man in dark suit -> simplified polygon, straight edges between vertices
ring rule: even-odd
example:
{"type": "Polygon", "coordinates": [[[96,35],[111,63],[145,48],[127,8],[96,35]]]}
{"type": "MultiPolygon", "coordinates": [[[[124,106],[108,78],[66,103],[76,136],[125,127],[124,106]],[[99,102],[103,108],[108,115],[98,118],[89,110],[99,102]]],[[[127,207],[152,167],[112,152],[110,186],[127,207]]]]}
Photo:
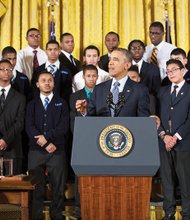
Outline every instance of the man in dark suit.
{"type": "Polygon", "coordinates": [[[105,37],[105,44],[108,50],[108,53],[100,57],[99,65],[100,67],[101,68],[107,72],[108,72],[108,68],[109,58],[111,53],[114,49],[118,48],[120,42],[120,38],[118,34],[116,32],[110,31],[112,32],[107,33],[105,37]]]}
{"type": "Polygon", "coordinates": [[[72,93],[72,77],[70,72],[69,69],[64,66],[63,65],[58,59],[60,50],[59,49],[59,43],[56,41],[50,40],[52,41],[47,42],[46,47],[46,53],[48,57],[48,58],[47,62],[38,67],[34,73],[33,74],[32,81],[31,81],[34,95],[35,94],[40,92],[39,91],[36,85],[37,80],[39,73],[45,70],[51,72],[54,78],[55,84],[54,88],[54,92],[58,94],[59,96],[63,98],[68,102],[69,102],[69,98],[71,93],[72,93]]]}
{"type": "Polygon", "coordinates": [[[156,96],[159,89],[161,85],[160,72],[159,68],[155,65],[148,63],[143,60],[143,56],[145,51],[145,46],[143,42],[139,40],[134,40],[129,43],[128,48],[132,55],[132,60],[133,58],[132,64],[137,66],[139,71],[140,77],[141,78],[140,82],[145,85],[149,89],[149,93],[154,96],[156,96]]]}
{"type": "Polygon", "coordinates": [[[190,132],[189,134],[190,126],[190,85],[186,83],[183,77],[184,67],[181,61],[172,59],[167,62],[167,73],[168,77],[172,84],[161,88],[158,96],[159,100],[161,125],[158,130],[159,135],[160,155],[160,160],[161,164],[160,168],[164,195],[164,200],[163,207],[165,212],[165,216],[164,220],[175,220],[176,203],[175,192],[176,182],[175,178],[177,174],[181,192],[182,206],[182,220],[190,220],[190,176],[189,172],[190,162],[190,145],[189,147],[190,139],[190,132]]]}
{"type": "Polygon", "coordinates": [[[59,56],[59,60],[63,66],[67,67],[70,71],[72,75],[72,77],[77,73],[79,72],[81,68],[81,64],[80,61],[73,57],[72,53],[74,49],[74,37],[69,33],[65,33],[61,35],[60,40],[61,52],[59,56]]]}
{"type": "Polygon", "coordinates": [[[13,76],[11,80],[11,84],[13,88],[24,95],[25,95],[26,98],[29,97],[30,91],[30,85],[28,77],[27,78],[26,74],[22,73],[15,69],[16,62],[17,58],[17,54],[16,50],[12,47],[10,46],[6,46],[2,51],[2,58],[5,59],[9,60],[11,62],[13,70],[13,76]]]}
{"type": "Polygon", "coordinates": [[[110,56],[109,69],[109,74],[113,79],[102,83],[96,86],[94,90],[90,100],[88,104],[88,112],[86,106],[87,104],[85,100],[77,100],[76,105],[77,111],[84,113],[82,114],[101,116],[143,116],[149,116],[150,113],[149,108],[149,96],[148,89],[143,85],[135,82],[128,78],[127,74],[128,70],[131,65],[132,59],[130,52],[125,49],[119,48],[113,51],[110,56]],[[117,115],[112,112],[111,107],[119,102],[119,98],[118,94],[122,91],[125,101],[123,105],[120,109],[117,109],[117,115]],[[111,99],[111,106],[107,104],[108,96],[110,96],[110,91],[113,95],[113,102],[111,99]]]}
{"type": "Polygon", "coordinates": [[[12,88],[10,83],[12,76],[12,67],[11,63],[7,60],[1,60],[0,63],[0,157],[11,159],[13,159],[13,174],[20,174],[22,170],[22,152],[21,133],[23,129],[24,124],[25,104],[25,100],[24,96],[12,88]]]}
{"type": "MultiPolygon", "coordinates": [[[[173,50],[170,55],[171,59],[173,59],[180,60],[184,66],[184,74],[183,76],[186,82],[190,84],[190,71],[186,68],[187,62],[186,52],[182,49],[181,48],[177,48],[173,50]]],[[[168,77],[168,76],[164,78],[161,85],[163,86],[170,85],[171,83],[171,82],[168,77]]]]}
{"type": "Polygon", "coordinates": [[[66,172],[65,140],[69,125],[69,114],[68,107],[65,101],[55,94],[53,94],[54,80],[52,74],[46,71],[39,73],[36,85],[40,91],[40,95],[35,97],[27,106],[26,119],[26,131],[29,137],[30,143],[29,141],[30,148],[28,158],[28,164],[29,174],[37,180],[33,195],[32,218],[34,220],[38,219],[43,220],[43,204],[45,193],[45,169],[47,168],[53,196],[50,208],[50,212],[51,220],[59,220],[63,219],[62,212],[64,205],[64,195],[66,172]]]}

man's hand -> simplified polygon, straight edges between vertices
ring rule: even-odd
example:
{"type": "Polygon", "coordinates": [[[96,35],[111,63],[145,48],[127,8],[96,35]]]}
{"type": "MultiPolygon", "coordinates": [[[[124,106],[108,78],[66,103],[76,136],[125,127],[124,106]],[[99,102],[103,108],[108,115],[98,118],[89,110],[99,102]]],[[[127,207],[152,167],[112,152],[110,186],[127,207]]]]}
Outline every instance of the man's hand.
{"type": "Polygon", "coordinates": [[[177,141],[177,137],[175,136],[165,135],[164,139],[163,140],[165,144],[166,149],[167,151],[171,151],[174,146],[175,145],[177,141]]]}
{"type": "Polygon", "coordinates": [[[6,150],[7,146],[7,143],[2,139],[0,139],[0,150],[6,150]]]}
{"type": "Polygon", "coordinates": [[[47,142],[47,141],[44,136],[45,135],[39,135],[34,137],[38,140],[36,142],[39,146],[43,147],[47,142]]]}
{"type": "Polygon", "coordinates": [[[155,115],[151,115],[149,116],[155,119],[157,130],[160,126],[160,122],[161,124],[160,119],[158,116],[155,115]]]}
{"type": "Polygon", "coordinates": [[[87,111],[87,103],[86,99],[82,99],[84,100],[78,100],[76,101],[76,105],[75,106],[77,111],[79,112],[86,113],[87,111]]]}
{"type": "Polygon", "coordinates": [[[53,144],[51,143],[45,148],[48,153],[52,153],[56,150],[56,146],[53,144]]]}

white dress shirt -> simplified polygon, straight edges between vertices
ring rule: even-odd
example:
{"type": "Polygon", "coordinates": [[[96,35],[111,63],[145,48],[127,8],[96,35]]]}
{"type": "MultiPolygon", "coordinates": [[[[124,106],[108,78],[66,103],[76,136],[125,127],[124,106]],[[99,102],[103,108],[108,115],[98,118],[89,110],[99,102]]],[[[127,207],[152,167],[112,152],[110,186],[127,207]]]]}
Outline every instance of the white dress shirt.
{"type": "Polygon", "coordinates": [[[31,81],[33,73],[33,59],[34,55],[33,51],[35,50],[39,51],[37,53],[37,57],[39,65],[39,66],[46,62],[47,60],[47,56],[45,52],[46,51],[44,51],[38,47],[39,48],[33,49],[32,47],[28,46],[27,47],[22,49],[23,50],[18,51],[17,56],[17,61],[15,69],[19,70],[18,71],[27,75],[30,81],[31,81]]]}
{"type": "Polygon", "coordinates": [[[110,90],[111,92],[113,90],[114,84],[116,81],[118,81],[120,84],[118,88],[119,88],[119,92],[123,92],[124,87],[126,82],[128,78],[127,74],[125,77],[119,80],[114,79],[116,78],[113,78],[112,83],[110,90]]]}
{"type": "MultiPolygon", "coordinates": [[[[73,92],[75,92],[84,88],[85,84],[83,77],[83,71],[78,72],[75,76],[74,74],[72,86],[73,92]]],[[[96,84],[98,84],[102,82],[106,81],[110,79],[110,77],[108,73],[109,72],[107,72],[103,70],[98,67],[97,66],[98,72],[98,78],[96,84]]]]}
{"type": "Polygon", "coordinates": [[[4,89],[5,89],[4,95],[5,93],[5,100],[11,87],[10,83],[9,85],[5,87],[1,87],[0,85],[0,97],[2,94],[1,90],[4,89]]]}
{"type": "Polygon", "coordinates": [[[142,67],[143,61],[143,59],[141,59],[138,63],[133,60],[132,61],[132,65],[134,65],[138,66],[138,67],[139,75],[142,67]]]}
{"type": "Polygon", "coordinates": [[[52,92],[47,96],[46,96],[41,93],[40,94],[40,98],[43,104],[44,107],[45,102],[45,98],[48,97],[49,99],[49,103],[50,103],[53,97],[53,92],[52,92]]]}
{"type": "Polygon", "coordinates": [[[59,70],[60,65],[60,61],[58,60],[54,63],[50,63],[48,60],[45,64],[45,69],[47,69],[50,73],[51,68],[48,66],[52,65],[55,65],[57,70],[58,68],[59,70]]]}
{"type": "MultiPolygon", "coordinates": [[[[166,63],[170,58],[170,53],[173,52],[171,51],[177,47],[164,41],[161,42],[161,43],[156,46],[156,47],[158,50],[157,57],[158,65],[160,69],[160,75],[161,79],[163,79],[167,76],[166,73],[166,63]]],[[[152,54],[152,51],[155,46],[152,44],[147,46],[146,47],[145,52],[143,58],[146,62],[150,63],[150,59],[152,54]]]]}

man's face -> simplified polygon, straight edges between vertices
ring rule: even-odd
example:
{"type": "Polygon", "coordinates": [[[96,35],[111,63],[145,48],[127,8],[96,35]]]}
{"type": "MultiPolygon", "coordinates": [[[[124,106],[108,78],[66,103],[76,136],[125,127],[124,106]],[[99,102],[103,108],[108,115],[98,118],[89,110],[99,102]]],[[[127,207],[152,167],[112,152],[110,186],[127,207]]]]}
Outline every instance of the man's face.
{"type": "Polygon", "coordinates": [[[128,73],[127,74],[130,79],[136,82],[140,82],[140,78],[139,74],[135,71],[128,71],[128,73]]]}
{"type": "Polygon", "coordinates": [[[39,88],[40,92],[45,95],[46,95],[50,94],[53,90],[54,86],[54,80],[52,75],[51,74],[47,74],[45,73],[40,75],[37,83],[36,84],[37,88],[39,88]]]}
{"type": "Polygon", "coordinates": [[[64,36],[60,44],[62,49],[63,50],[71,54],[73,52],[74,48],[74,39],[72,35],[66,35],[68,36],[64,36]]]}
{"type": "Polygon", "coordinates": [[[178,55],[173,55],[169,56],[172,58],[170,59],[180,60],[184,66],[187,64],[187,60],[186,56],[185,58],[180,54],[178,55]]]}
{"type": "Polygon", "coordinates": [[[109,74],[110,76],[116,78],[114,79],[118,80],[124,77],[125,76],[126,76],[128,69],[131,65],[132,64],[128,61],[127,60],[124,55],[121,51],[113,51],[110,56],[110,59],[108,67],[109,67],[109,74]]]}
{"type": "Polygon", "coordinates": [[[37,49],[35,48],[39,47],[41,39],[41,36],[39,31],[38,31],[32,30],[34,31],[30,31],[26,37],[27,42],[28,40],[28,45],[34,49],[37,49]]]}
{"type": "Polygon", "coordinates": [[[130,50],[131,54],[132,54],[132,58],[136,61],[138,61],[142,59],[144,53],[144,49],[139,42],[136,42],[132,43],[130,50]]]}
{"type": "Polygon", "coordinates": [[[167,67],[166,72],[170,81],[173,83],[177,84],[183,81],[183,77],[184,69],[180,69],[178,65],[176,64],[169,64],[167,67]]]}
{"type": "Polygon", "coordinates": [[[86,52],[85,57],[84,55],[83,59],[86,64],[87,65],[91,64],[95,66],[99,65],[98,64],[99,59],[100,61],[100,56],[99,58],[97,50],[93,49],[87,49],[86,52]]]}
{"type": "Polygon", "coordinates": [[[12,65],[8,63],[4,62],[6,63],[1,63],[0,66],[0,82],[5,83],[10,82],[11,79],[13,75],[12,72],[12,65]]]}
{"type": "Polygon", "coordinates": [[[105,39],[105,44],[107,48],[110,53],[115,49],[118,48],[119,44],[119,41],[117,35],[113,34],[108,34],[105,39]]]}
{"type": "Polygon", "coordinates": [[[161,31],[159,27],[151,27],[149,31],[149,36],[152,44],[156,46],[162,41],[164,36],[164,32],[161,31]]]}
{"type": "Polygon", "coordinates": [[[4,58],[2,59],[6,59],[10,61],[12,65],[13,70],[16,64],[16,61],[17,57],[15,53],[8,53],[2,57],[4,58]]]}
{"type": "Polygon", "coordinates": [[[51,63],[53,63],[57,61],[59,56],[60,50],[57,44],[48,44],[46,51],[46,53],[48,57],[48,61],[51,63]]]}
{"type": "Polygon", "coordinates": [[[95,87],[97,79],[98,79],[98,72],[97,74],[96,70],[86,70],[84,76],[83,74],[83,78],[85,82],[85,86],[89,89],[93,89],[95,87]]]}

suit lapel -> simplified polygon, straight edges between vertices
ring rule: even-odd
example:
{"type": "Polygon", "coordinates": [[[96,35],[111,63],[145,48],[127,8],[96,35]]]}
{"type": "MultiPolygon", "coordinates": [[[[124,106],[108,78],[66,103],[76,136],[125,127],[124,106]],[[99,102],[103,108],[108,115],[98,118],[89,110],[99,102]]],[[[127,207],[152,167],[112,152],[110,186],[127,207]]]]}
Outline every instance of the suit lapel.
{"type": "Polygon", "coordinates": [[[125,95],[125,99],[126,101],[131,94],[133,90],[132,86],[133,88],[133,81],[132,80],[128,78],[125,84],[123,91],[125,95]]]}
{"type": "Polygon", "coordinates": [[[185,98],[185,94],[186,96],[188,90],[187,85],[187,83],[184,83],[184,84],[178,93],[176,99],[174,101],[173,105],[175,105],[182,99],[183,99],[184,96],[185,98]]]}
{"type": "Polygon", "coordinates": [[[11,99],[14,97],[15,91],[14,89],[10,88],[10,89],[6,98],[5,101],[4,107],[2,113],[4,111],[8,103],[11,103],[11,99]]]}

